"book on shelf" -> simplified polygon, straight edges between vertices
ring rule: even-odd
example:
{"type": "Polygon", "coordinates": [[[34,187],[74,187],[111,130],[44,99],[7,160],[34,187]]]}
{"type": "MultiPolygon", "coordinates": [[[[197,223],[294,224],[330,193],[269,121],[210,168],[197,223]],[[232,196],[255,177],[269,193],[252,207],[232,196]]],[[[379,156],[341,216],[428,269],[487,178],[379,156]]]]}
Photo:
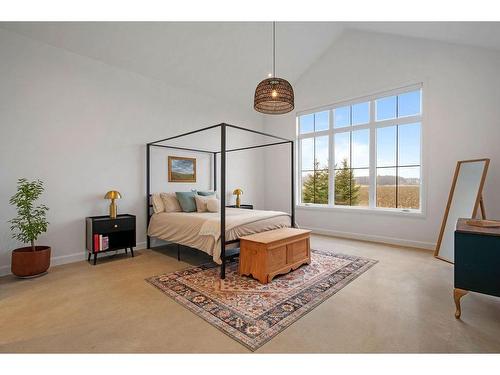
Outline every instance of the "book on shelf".
{"type": "Polygon", "coordinates": [[[98,234],[94,234],[94,238],[93,249],[94,252],[98,252],[99,250],[99,236],[98,234]]]}
{"type": "Polygon", "coordinates": [[[94,234],[93,243],[93,252],[97,252],[107,250],[109,249],[109,236],[104,236],[101,234],[94,234]]]}
{"type": "Polygon", "coordinates": [[[109,237],[107,236],[102,236],[101,235],[102,239],[101,243],[102,245],[100,250],[105,250],[109,249],[109,237]]]}

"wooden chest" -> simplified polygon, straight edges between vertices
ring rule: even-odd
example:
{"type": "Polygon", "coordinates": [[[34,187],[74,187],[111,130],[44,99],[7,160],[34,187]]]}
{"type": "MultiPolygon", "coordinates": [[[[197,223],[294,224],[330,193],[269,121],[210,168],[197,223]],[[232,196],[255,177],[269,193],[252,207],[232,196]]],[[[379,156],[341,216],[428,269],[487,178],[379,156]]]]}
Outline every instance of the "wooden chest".
{"type": "Polygon", "coordinates": [[[279,229],[245,236],[240,238],[240,247],[239,274],[251,276],[263,283],[268,283],[277,275],[287,273],[306,263],[310,264],[311,260],[310,243],[310,230],[306,230],[291,228],[283,228],[279,229]]]}

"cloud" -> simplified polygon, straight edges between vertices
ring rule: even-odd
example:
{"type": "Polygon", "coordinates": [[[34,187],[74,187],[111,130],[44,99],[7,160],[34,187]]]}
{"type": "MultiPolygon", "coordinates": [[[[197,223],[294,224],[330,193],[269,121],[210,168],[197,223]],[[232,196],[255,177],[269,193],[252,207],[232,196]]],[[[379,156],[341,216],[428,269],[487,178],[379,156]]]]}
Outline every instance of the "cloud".
{"type": "Polygon", "coordinates": [[[178,159],[175,159],[173,160],[172,161],[172,170],[175,172],[185,174],[192,174],[194,173],[193,166],[194,168],[193,161],[189,160],[178,159]]]}

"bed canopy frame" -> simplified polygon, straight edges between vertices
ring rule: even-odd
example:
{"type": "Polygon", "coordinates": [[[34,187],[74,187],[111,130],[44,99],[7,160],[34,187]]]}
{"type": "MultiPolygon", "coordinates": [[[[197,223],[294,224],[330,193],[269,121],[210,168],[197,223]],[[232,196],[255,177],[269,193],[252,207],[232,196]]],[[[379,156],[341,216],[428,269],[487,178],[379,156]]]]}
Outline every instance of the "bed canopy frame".
{"type": "MultiPolygon", "coordinates": [[[[295,227],[295,200],[294,141],[288,139],[258,131],[224,123],[217,124],[171,137],[148,143],[146,149],[146,173],[147,229],[150,221],[152,205],[151,200],[151,151],[152,147],[166,148],[170,149],[188,151],[212,155],[213,181],[213,190],[217,192],[217,155],[220,154],[220,215],[220,233],[221,259],[220,278],[225,279],[226,260],[235,255],[226,256],[226,245],[239,242],[239,239],[226,242],[226,161],[227,153],[253,149],[273,146],[285,144],[290,144],[290,149],[291,163],[290,167],[291,175],[291,182],[290,186],[291,190],[291,226],[295,227]],[[208,131],[217,128],[220,132],[220,149],[210,150],[165,145],[163,143],[195,134],[208,131]],[[242,131],[256,134],[277,140],[271,143],[266,143],[245,147],[227,149],[227,128],[236,129],[242,131]]],[[[151,237],[147,234],[147,248],[150,248],[151,242],[151,237]]]]}

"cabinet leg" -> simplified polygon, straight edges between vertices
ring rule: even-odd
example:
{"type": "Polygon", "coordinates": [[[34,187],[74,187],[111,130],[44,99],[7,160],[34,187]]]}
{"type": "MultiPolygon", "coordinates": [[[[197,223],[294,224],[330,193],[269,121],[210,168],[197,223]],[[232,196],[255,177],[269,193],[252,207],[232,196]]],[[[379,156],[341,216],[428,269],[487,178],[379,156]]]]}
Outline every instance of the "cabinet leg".
{"type": "Polygon", "coordinates": [[[88,261],[89,263],[91,259],[91,255],[92,255],[89,251],[88,257],[88,261]]]}
{"type": "Polygon", "coordinates": [[[93,261],[93,265],[96,265],[97,259],[97,253],[94,253],[93,261]]]}
{"type": "Polygon", "coordinates": [[[131,256],[134,257],[134,252],[132,247],[130,248],[131,252],[131,256]]]}
{"type": "Polygon", "coordinates": [[[454,300],[456,307],[455,318],[459,319],[461,315],[461,308],[460,301],[462,297],[468,293],[468,291],[462,289],[456,288],[454,288],[454,300]]]}
{"type": "Polygon", "coordinates": [[[125,252],[127,255],[128,251],[128,248],[125,248],[125,252]]]}
{"type": "Polygon", "coordinates": [[[177,256],[179,262],[180,260],[180,246],[181,245],[177,244],[177,256]]]}

